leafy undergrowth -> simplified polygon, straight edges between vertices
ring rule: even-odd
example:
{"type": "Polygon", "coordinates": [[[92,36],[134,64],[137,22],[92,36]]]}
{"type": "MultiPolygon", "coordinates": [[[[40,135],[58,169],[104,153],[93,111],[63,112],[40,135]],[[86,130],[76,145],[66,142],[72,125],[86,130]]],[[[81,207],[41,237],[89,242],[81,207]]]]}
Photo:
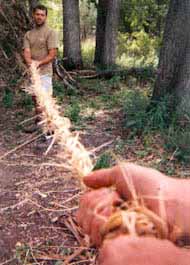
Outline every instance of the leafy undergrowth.
{"type": "MultiPolygon", "coordinates": [[[[81,195],[81,186],[71,173],[61,165],[58,156],[59,148],[56,144],[46,157],[44,154],[50,144],[49,140],[44,143],[39,131],[29,135],[22,130],[32,124],[33,120],[24,121],[34,116],[33,106],[31,98],[18,90],[14,93],[7,88],[2,94],[0,134],[1,138],[0,147],[0,247],[0,261],[4,262],[11,260],[6,264],[41,264],[45,265],[76,264],[95,264],[96,252],[90,245],[88,238],[84,236],[76,221],[76,211],[78,207],[78,201],[81,195]],[[15,151],[6,153],[11,150],[15,151]]],[[[180,131],[183,137],[174,137],[177,132],[175,122],[168,128],[165,115],[167,112],[164,101],[154,112],[147,114],[146,109],[151,92],[152,83],[132,78],[124,80],[116,76],[109,80],[86,80],[80,81],[78,90],[65,88],[60,82],[56,81],[54,85],[54,93],[60,105],[61,112],[72,120],[72,131],[79,131],[81,140],[86,147],[94,152],[97,162],[94,169],[109,167],[121,161],[135,162],[142,165],[154,167],[171,176],[186,177],[190,174],[186,161],[189,151],[182,147],[187,147],[188,135],[180,131]]]]}

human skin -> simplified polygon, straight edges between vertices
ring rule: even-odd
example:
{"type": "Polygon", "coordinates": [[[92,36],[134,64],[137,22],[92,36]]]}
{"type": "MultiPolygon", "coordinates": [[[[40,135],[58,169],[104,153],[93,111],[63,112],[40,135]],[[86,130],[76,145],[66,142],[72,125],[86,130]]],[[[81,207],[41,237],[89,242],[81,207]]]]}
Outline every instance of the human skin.
{"type": "MultiPolygon", "coordinates": [[[[151,238],[149,239],[143,238],[147,243],[147,250],[145,250],[143,241],[137,237],[132,237],[126,236],[120,237],[110,240],[106,240],[102,243],[103,238],[101,234],[101,229],[115,209],[114,205],[119,203],[119,199],[128,200],[132,200],[136,196],[143,199],[146,206],[162,218],[168,223],[169,231],[171,235],[170,239],[176,242],[180,240],[185,244],[190,243],[189,236],[190,229],[189,225],[190,215],[190,180],[175,179],[168,177],[154,169],[142,167],[134,164],[127,163],[120,166],[116,166],[110,169],[106,169],[93,172],[88,176],[84,178],[84,183],[89,187],[94,189],[82,196],[78,214],[78,221],[85,233],[89,234],[92,244],[98,246],[102,246],[101,251],[99,264],[104,265],[125,265],[124,261],[130,253],[127,251],[134,242],[144,255],[140,254],[141,259],[138,261],[134,260],[129,263],[131,265],[158,265],[183,265],[190,264],[185,261],[190,258],[189,253],[176,247],[170,242],[151,238]],[[113,245],[116,250],[116,258],[120,257],[121,263],[116,263],[112,262],[113,245]],[[156,256],[161,257],[151,264],[155,257],[154,248],[158,249],[156,256]],[[145,263],[149,256],[147,253],[153,253],[151,257],[152,261],[145,263]],[[172,264],[168,259],[164,258],[165,254],[171,256],[172,264]],[[109,188],[112,186],[115,187],[115,190],[109,188]],[[181,262],[176,263],[177,259],[181,262]],[[120,250],[122,246],[123,251],[120,250]]],[[[135,253],[135,247],[133,252],[135,253]]]]}
{"type": "Polygon", "coordinates": [[[112,168],[96,171],[84,178],[84,183],[89,187],[95,189],[95,190],[87,192],[81,199],[78,215],[78,220],[85,233],[89,234],[92,242],[96,245],[100,245],[102,238],[100,231],[102,226],[106,223],[109,217],[114,211],[114,205],[119,198],[126,200],[132,200],[136,196],[142,198],[147,208],[148,208],[162,218],[168,225],[170,235],[169,238],[173,241],[185,240],[189,244],[190,232],[190,180],[184,179],[176,179],[168,177],[156,170],[139,166],[131,163],[127,163],[120,166],[116,166],[112,168]],[[99,209],[97,215],[97,205],[100,205],[99,209]],[[114,186],[116,190],[110,189],[111,186],[114,186]]]}
{"type": "Polygon", "coordinates": [[[36,9],[36,10],[33,14],[33,18],[35,22],[35,23],[37,26],[41,26],[45,23],[47,19],[47,15],[45,10],[36,9]]]}
{"type": "Polygon", "coordinates": [[[179,248],[169,241],[165,240],[160,240],[155,238],[145,237],[137,237],[125,236],[123,235],[111,240],[105,240],[99,254],[98,261],[99,265],[190,265],[190,251],[185,249],[179,248]]]}

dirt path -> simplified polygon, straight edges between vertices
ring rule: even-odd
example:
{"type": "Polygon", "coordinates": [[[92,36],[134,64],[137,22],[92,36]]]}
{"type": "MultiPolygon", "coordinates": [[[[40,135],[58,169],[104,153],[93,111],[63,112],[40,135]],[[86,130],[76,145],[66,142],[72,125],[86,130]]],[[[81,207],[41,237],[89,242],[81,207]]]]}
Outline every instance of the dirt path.
{"type": "MultiPolygon", "coordinates": [[[[48,142],[43,142],[41,138],[39,139],[14,152],[0,161],[0,264],[54,264],[59,265],[58,261],[68,259],[69,262],[73,261],[85,261],[81,264],[94,264],[95,255],[93,255],[93,250],[85,250],[80,253],[79,249],[88,243],[77,226],[75,222],[75,213],[78,206],[78,199],[81,195],[80,186],[67,170],[54,166],[57,161],[57,155],[60,149],[55,145],[47,157],[43,155],[48,146],[48,142]],[[29,263],[36,260],[37,263],[29,263]]],[[[28,140],[32,136],[22,132],[22,130],[17,130],[19,120],[15,118],[18,111],[14,112],[2,108],[1,113],[1,124],[0,156],[12,149],[28,140]]],[[[108,132],[109,127],[110,113],[96,117],[98,118],[92,122],[88,124],[85,130],[81,131],[81,137],[83,142],[88,148],[92,149],[101,145],[104,143],[115,139],[115,135],[108,132]]]]}

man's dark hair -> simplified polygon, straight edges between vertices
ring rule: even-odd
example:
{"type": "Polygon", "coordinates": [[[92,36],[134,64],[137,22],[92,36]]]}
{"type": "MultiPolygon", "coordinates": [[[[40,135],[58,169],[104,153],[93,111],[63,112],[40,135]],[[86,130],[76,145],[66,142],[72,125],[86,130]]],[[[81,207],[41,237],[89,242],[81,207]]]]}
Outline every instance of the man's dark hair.
{"type": "Polygon", "coordinates": [[[37,12],[35,11],[38,10],[42,10],[46,12],[46,17],[48,13],[48,10],[46,6],[39,4],[40,5],[36,5],[33,9],[33,13],[37,12]]]}

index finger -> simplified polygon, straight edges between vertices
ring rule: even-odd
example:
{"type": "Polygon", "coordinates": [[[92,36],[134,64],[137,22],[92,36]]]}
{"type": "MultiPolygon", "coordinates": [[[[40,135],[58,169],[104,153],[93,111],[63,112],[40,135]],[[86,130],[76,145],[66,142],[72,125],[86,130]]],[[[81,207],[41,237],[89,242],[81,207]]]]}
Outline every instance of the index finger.
{"type": "Polygon", "coordinates": [[[114,167],[107,169],[102,169],[95,171],[91,173],[87,176],[84,177],[83,180],[85,184],[86,185],[91,188],[97,189],[103,187],[108,187],[114,185],[115,185],[116,180],[115,182],[117,175],[122,173],[121,172],[118,166],[114,166],[114,167]]]}

